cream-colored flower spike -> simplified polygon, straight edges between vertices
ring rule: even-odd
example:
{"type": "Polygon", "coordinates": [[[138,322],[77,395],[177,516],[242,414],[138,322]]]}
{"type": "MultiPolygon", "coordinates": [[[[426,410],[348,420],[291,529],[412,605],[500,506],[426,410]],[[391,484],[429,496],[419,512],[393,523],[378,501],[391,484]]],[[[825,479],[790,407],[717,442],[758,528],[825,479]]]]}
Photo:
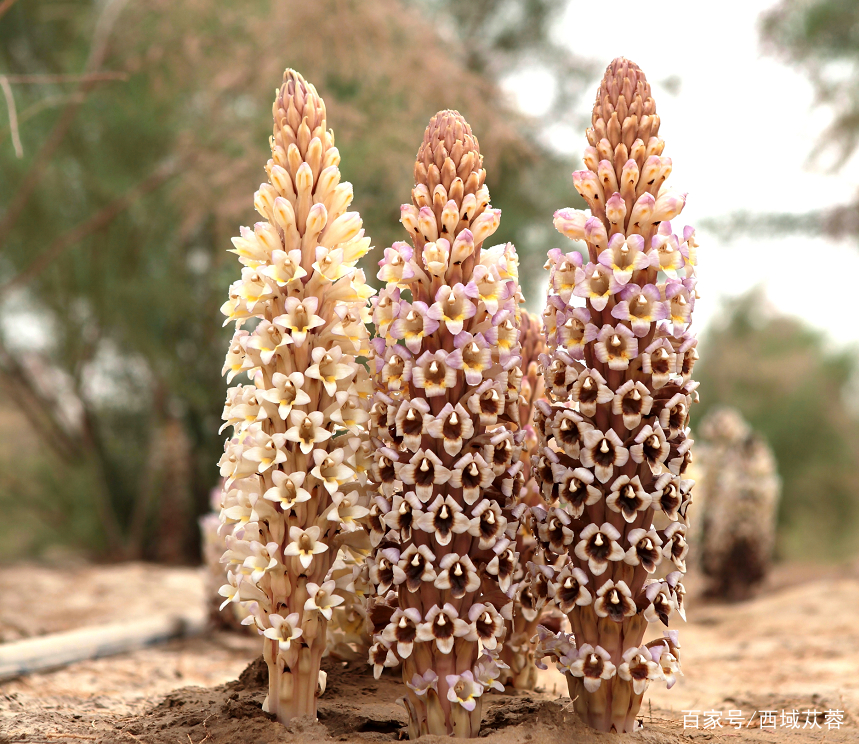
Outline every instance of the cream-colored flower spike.
{"type": "Polygon", "coordinates": [[[369,354],[367,301],[373,293],[354,264],[370,249],[358,213],[346,211],[352,200],[352,184],[340,182],[339,153],[326,126],[325,105],[315,89],[293,70],[287,70],[273,106],[274,130],[267,170],[269,182],[260,186],[253,203],[264,219],[232,240],[243,269],[221,311],[237,324],[224,369],[229,381],[245,371],[250,382],[230,388],[223,417],[235,430],[219,463],[225,480],[221,514],[226,543],[227,584],[221,588],[225,603],[241,602],[249,614],[246,620],[263,636],[264,657],[269,669],[269,692],[263,707],[284,723],[297,716],[316,715],[316,700],[326,681],[320,667],[329,619],[353,587],[340,569],[331,573],[340,548],[364,549],[367,535],[357,523],[368,514],[364,492],[366,445],[361,439],[372,387],[366,371],[355,359],[369,354]],[[241,329],[248,320],[254,320],[253,330],[241,329]]]}
{"type": "Polygon", "coordinates": [[[693,482],[684,476],[690,457],[689,408],[697,396],[691,376],[698,344],[690,328],[696,293],[694,229],[687,227],[675,235],[670,221],[680,214],[686,198],[664,187],[672,162],[664,155],[655,106],[645,75],[633,62],[620,58],[608,66],[597,95],[584,161],[586,169],[573,174],[574,186],[590,206],[590,214],[569,209],[557,211],[554,226],[569,238],[587,244],[587,263],[577,250],[549,252],[550,288],[545,319],[548,349],[542,360],[548,401],[538,402],[535,421],[540,443],[532,464],[546,504],[529,509],[546,564],[532,571],[531,583],[549,584],[548,594],[571,621],[573,636],[541,630],[542,647],[565,673],[577,713],[592,727],[605,731],[632,732],[645,688],[655,680],[673,684],[680,667],[676,629],[644,644],[649,623],[668,625],[685,616],[682,576],[686,569],[686,514],[693,482]]]}

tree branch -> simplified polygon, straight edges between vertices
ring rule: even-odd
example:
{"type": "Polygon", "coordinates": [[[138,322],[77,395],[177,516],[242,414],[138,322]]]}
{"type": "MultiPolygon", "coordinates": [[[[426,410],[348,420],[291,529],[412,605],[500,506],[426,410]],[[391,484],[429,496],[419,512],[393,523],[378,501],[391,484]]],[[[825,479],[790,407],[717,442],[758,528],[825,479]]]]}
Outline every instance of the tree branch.
{"type": "MultiPolygon", "coordinates": [[[[90,79],[78,84],[78,92],[84,95],[70,100],[54,127],[32,162],[13,200],[0,220],[0,248],[3,244],[26,206],[47,165],[51,160],[68,132],[86,95],[96,83],[90,79]]],[[[106,57],[109,34],[128,0],[108,0],[97,22],[89,55],[85,68],[85,75],[97,71],[106,57]]],[[[4,0],[5,9],[0,5],[0,17],[11,4],[8,0],[4,0]]]]}
{"type": "Polygon", "coordinates": [[[104,71],[91,73],[77,74],[52,74],[6,75],[8,82],[12,84],[48,84],[77,82],[78,83],[88,83],[106,81],[125,81],[129,80],[129,74],[125,72],[104,71]]]}
{"type": "Polygon", "coordinates": [[[0,18],[2,18],[5,14],[17,0],[3,0],[0,3],[0,18]]]}
{"type": "Polygon", "coordinates": [[[8,77],[0,75],[0,87],[3,91],[7,106],[11,133],[13,144],[17,158],[23,158],[23,150],[18,127],[17,112],[13,94],[9,82],[8,77]]]}

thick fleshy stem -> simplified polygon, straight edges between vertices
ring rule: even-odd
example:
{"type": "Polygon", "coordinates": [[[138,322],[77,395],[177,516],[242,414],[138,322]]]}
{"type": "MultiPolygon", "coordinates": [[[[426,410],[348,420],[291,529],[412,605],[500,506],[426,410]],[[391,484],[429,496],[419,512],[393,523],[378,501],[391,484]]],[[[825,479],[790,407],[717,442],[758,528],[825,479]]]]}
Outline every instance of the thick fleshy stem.
{"type": "Polygon", "coordinates": [[[365,552],[369,547],[361,522],[369,512],[366,506],[367,443],[364,429],[373,383],[355,357],[368,355],[367,301],[373,293],[354,264],[370,249],[358,213],[346,211],[352,199],[352,185],[340,182],[339,154],[326,124],[325,105],[317,93],[297,72],[287,70],[273,106],[272,156],[265,167],[270,181],[260,186],[253,203],[264,219],[232,240],[243,269],[221,311],[237,325],[223,371],[229,381],[244,372],[253,383],[230,388],[222,417],[235,430],[219,463],[225,483],[221,506],[228,583],[219,590],[227,603],[241,602],[248,614],[244,622],[264,636],[263,650],[269,673],[269,691],[263,707],[284,724],[297,716],[316,716],[316,701],[326,682],[319,665],[326,646],[326,629],[335,608],[344,603],[344,594],[354,593],[354,583],[333,565],[340,548],[365,552]],[[254,321],[252,332],[241,328],[248,320],[254,321]]]}
{"type": "Polygon", "coordinates": [[[480,725],[482,692],[500,686],[496,655],[512,612],[518,521],[512,516],[513,498],[523,484],[518,400],[520,380],[518,261],[511,244],[485,249],[482,242],[498,229],[500,212],[491,208],[478,143],[465,119],[455,111],[442,111],[430,120],[417,156],[412,203],[402,206],[401,219],[413,243],[398,242],[386,250],[378,276],[386,285],[374,302],[373,368],[376,392],[369,423],[375,461],[373,480],[380,488],[369,518],[374,549],[370,574],[378,596],[369,613],[377,634],[369,657],[377,672],[401,660],[411,738],[427,734],[475,737],[480,725]]]}
{"type": "Polygon", "coordinates": [[[590,214],[564,208],[555,214],[556,229],[587,247],[587,263],[579,252],[550,251],[550,290],[545,317],[548,353],[542,358],[548,402],[537,404],[536,424],[541,444],[533,463],[546,505],[529,510],[547,563],[541,568],[554,601],[570,620],[573,637],[542,632],[543,646],[566,674],[576,709],[589,726],[605,731],[631,732],[643,693],[650,681],[660,679],[673,683],[679,660],[676,632],[644,645],[648,622],[668,623],[673,615],[685,616],[683,578],[687,550],[685,513],[691,498],[692,481],[682,478],[691,457],[688,418],[697,383],[690,381],[698,344],[689,326],[696,296],[694,229],[675,236],[670,221],[680,214],[686,198],[663,187],[672,166],[659,135],[659,121],[647,81],[638,66],[621,57],[608,66],[597,95],[584,158],[586,169],[573,174],[574,186],[590,206],[590,214]]]}

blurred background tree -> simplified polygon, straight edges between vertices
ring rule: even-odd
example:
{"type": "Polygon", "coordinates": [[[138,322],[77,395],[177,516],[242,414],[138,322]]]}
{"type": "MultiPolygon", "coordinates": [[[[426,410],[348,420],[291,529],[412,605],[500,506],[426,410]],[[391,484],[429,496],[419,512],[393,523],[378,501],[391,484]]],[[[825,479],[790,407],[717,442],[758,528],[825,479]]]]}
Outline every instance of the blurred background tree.
{"type": "Polygon", "coordinates": [[[831,560],[843,558],[859,550],[859,481],[856,477],[856,464],[859,460],[859,421],[855,404],[856,385],[859,380],[859,360],[854,350],[831,351],[820,333],[804,325],[800,319],[770,312],[761,291],[753,291],[732,304],[702,338],[701,362],[696,366],[701,402],[693,411],[693,428],[713,408],[726,403],[738,409],[754,430],[765,437],[774,451],[783,485],[779,511],[776,553],[779,558],[831,560]]]}
{"type": "MultiPolygon", "coordinates": [[[[299,69],[324,95],[348,177],[375,248],[364,267],[372,278],[380,250],[402,236],[398,208],[411,192],[413,157],[429,117],[439,108],[459,108],[480,138],[494,204],[505,212],[498,240],[512,240],[520,250],[525,288],[538,286],[544,254],[556,239],[549,218],[556,206],[573,202],[568,164],[539,144],[538,122],[519,113],[499,84],[507,71],[529,63],[549,40],[549,14],[562,6],[557,0],[485,3],[501,26],[466,19],[462,3],[391,0],[248,1],[240,2],[142,0],[4,2],[0,28],[0,81],[9,116],[0,128],[0,422],[7,426],[0,458],[0,556],[39,555],[59,544],[95,557],[194,560],[198,554],[195,517],[207,508],[223,438],[217,434],[225,387],[219,373],[228,338],[218,309],[237,270],[226,250],[239,225],[253,223],[252,195],[264,176],[273,92],[286,65],[299,69]]],[[[576,60],[566,53],[559,75],[557,102],[569,106],[576,60]]]]}
{"type": "MultiPolygon", "coordinates": [[[[828,169],[839,170],[844,167],[859,147],[859,3],[842,0],[783,0],[761,16],[760,35],[765,51],[802,70],[813,84],[818,103],[832,112],[832,123],[821,133],[812,156],[816,163],[826,162],[828,169]]],[[[859,238],[859,194],[833,195],[833,206],[828,209],[797,214],[757,214],[751,211],[738,213],[710,225],[721,235],[743,233],[755,235],[798,233],[815,233],[837,238],[859,238]]]]}

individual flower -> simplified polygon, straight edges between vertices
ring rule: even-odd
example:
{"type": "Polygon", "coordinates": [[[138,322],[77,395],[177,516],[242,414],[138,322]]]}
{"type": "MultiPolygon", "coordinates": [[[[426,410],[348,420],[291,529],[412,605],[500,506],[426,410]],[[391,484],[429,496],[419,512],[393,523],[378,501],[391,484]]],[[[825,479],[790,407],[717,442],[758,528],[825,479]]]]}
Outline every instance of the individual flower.
{"type": "Polygon", "coordinates": [[[415,673],[410,681],[405,683],[416,695],[421,696],[425,695],[429,690],[433,690],[437,691],[438,687],[438,676],[433,670],[429,669],[422,675],[415,673]]]}
{"type": "Polygon", "coordinates": [[[335,493],[344,484],[353,480],[355,471],[343,463],[345,452],[341,449],[331,451],[313,450],[313,459],[315,466],[310,472],[326,489],[331,494],[335,493]]]}
{"type": "Polygon", "coordinates": [[[551,430],[556,442],[568,456],[575,458],[579,456],[584,433],[593,429],[593,426],[575,412],[569,409],[558,409],[551,421],[551,430]]]}
{"type": "Polygon", "coordinates": [[[484,374],[492,365],[492,352],[481,333],[474,336],[466,332],[461,332],[454,341],[456,348],[447,359],[447,363],[451,368],[462,371],[468,385],[480,385],[484,374]]]}
{"type": "Polygon", "coordinates": [[[647,464],[651,472],[655,475],[659,475],[662,471],[662,465],[669,453],[670,446],[660,425],[656,422],[655,426],[647,425],[643,427],[635,437],[635,443],[630,449],[630,456],[634,462],[647,464]]]}
{"type": "Polygon", "coordinates": [[[483,686],[476,682],[471,671],[468,670],[459,675],[447,675],[446,679],[449,686],[447,698],[450,702],[459,704],[466,710],[470,712],[475,710],[477,704],[475,699],[481,696],[484,690],[483,686]]]}
{"type": "Polygon", "coordinates": [[[293,372],[288,375],[276,371],[272,376],[272,387],[261,390],[257,393],[263,405],[270,404],[277,409],[277,414],[282,420],[286,420],[294,406],[305,406],[310,403],[310,397],[303,388],[305,382],[304,375],[299,372],[293,372]]]}
{"type": "Polygon", "coordinates": [[[442,440],[444,450],[451,456],[457,455],[462,449],[463,441],[472,438],[474,431],[473,422],[468,411],[458,402],[455,407],[448,402],[434,418],[427,416],[426,431],[433,438],[442,440]]]}
{"type": "Polygon", "coordinates": [[[624,474],[615,479],[606,498],[606,507],[615,512],[619,512],[627,523],[635,522],[639,512],[644,511],[651,505],[652,496],[644,492],[640,482],[639,476],[635,476],[631,479],[624,474]]]}
{"type": "Polygon", "coordinates": [[[479,588],[481,581],[476,568],[468,556],[460,556],[456,553],[447,553],[439,562],[440,571],[434,583],[435,587],[450,592],[450,596],[456,599],[461,599],[467,593],[474,592],[479,588]]]}
{"type": "Polygon", "coordinates": [[[470,411],[478,416],[480,425],[485,427],[495,425],[499,416],[504,412],[505,404],[505,392],[502,385],[491,380],[485,380],[468,399],[468,407],[470,411]]]}
{"type": "Polygon", "coordinates": [[[449,333],[454,336],[462,332],[464,322],[474,316],[476,312],[476,306],[472,300],[479,296],[477,288],[474,284],[465,285],[457,284],[452,287],[446,286],[441,286],[436,294],[434,304],[429,307],[428,317],[439,322],[443,322],[449,333]]]}
{"type": "Polygon", "coordinates": [[[478,537],[478,548],[482,550],[491,549],[505,532],[508,520],[502,513],[500,506],[495,502],[488,499],[484,499],[472,508],[468,531],[472,535],[478,537]]]}
{"type": "Polygon", "coordinates": [[[279,648],[283,651],[287,651],[290,649],[292,642],[301,637],[303,631],[299,626],[299,617],[298,613],[292,613],[285,617],[278,614],[272,614],[268,616],[271,626],[263,631],[263,635],[267,638],[278,641],[279,648]]]}
{"type": "Polygon", "coordinates": [[[304,611],[317,611],[330,621],[333,614],[333,608],[338,606],[345,601],[343,597],[334,593],[335,589],[335,581],[329,580],[320,585],[310,582],[306,585],[309,596],[304,605],[304,611]]]}
{"type": "Polygon", "coordinates": [[[457,637],[463,637],[469,633],[469,625],[459,618],[458,613],[452,604],[446,602],[443,607],[435,605],[428,611],[422,623],[417,628],[417,640],[425,642],[434,642],[439,651],[443,654],[450,654],[453,649],[454,642],[457,637]]]}
{"type": "Polygon", "coordinates": [[[615,582],[610,579],[597,590],[594,602],[594,611],[598,617],[607,617],[620,624],[624,617],[629,617],[636,614],[637,610],[635,603],[632,598],[630,589],[624,581],[615,582]]]}
{"type": "Polygon", "coordinates": [[[401,555],[397,564],[392,566],[395,585],[405,584],[409,592],[415,592],[419,590],[422,582],[434,582],[437,575],[434,569],[435,556],[426,545],[416,546],[411,543],[401,555]]]}
{"type": "Polygon", "coordinates": [[[622,415],[624,424],[627,429],[632,430],[639,426],[643,416],[649,415],[653,404],[653,400],[646,386],[638,381],[629,380],[618,388],[612,401],[612,414],[617,415],[622,415]]]}
{"type": "Polygon", "coordinates": [[[580,459],[583,465],[588,468],[593,468],[597,479],[601,483],[605,483],[613,477],[615,467],[619,468],[624,466],[629,458],[629,451],[623,445],[617,434],[611,429],[605,432],[594,429],[586,432],[584,436],[584,447],[581,451],[580,459]]]}
{"type": "Polygon", "coordinates": [[[649,260],[644,252],[644,239],[639,235],[631,235],[626,239],[620,232],[612,235],[607,248],[601,252],[598,258],[600,264],[612,270],[613,277],[618,284],[628,285],[634,272],[649,265],[649,260]]]}
{"type": "Polygon", "coordinates": [[[422,502],[426,503],[432,495],[434,486],[448,482],[451,477],[451,471],[442,465],[441,461],[435,453],[430,450],[418,450],[408,462],[399,466],[396,473],[402,482],[415,487],[415,491],[422,502]]]}
{"type": "Polygon", "coordinates": [[[264,495],[265,499],[278,503],[284,512],[293,508],[296,504],[308,501],[312,498],[311,493],[303,487],[306,475],[304,472],[287,473],[277,470],[272,473],[273,487],[267,490],[264,495]]]}
{"type": "Polygon", "coordinates": [[[625,563],[635,566],[641,565],[648,574],[652,574],[663,558],[660,549],[662,541],[652,527],[648,530],[637,528],[630,531],[626,537],[630,545],[624,558],[625,563]]]}
{"type": "Polygon", "coordinates": [[[319,380],[323,385],[326,391],[332,397],[338,389],[338,382],[350,379],[356,372],[354,367],[341,362],[342,356],[342,350],[338,347],[327,350],[322,347],[317,347],[312,350],[311,355],[312,364],[305,373],[306,377],[319,380]]]}
{"type": "Polygon", "coordinates": [[[405,312],[401,311],[399,316],[393,323],[390,329],[391,335],[396,339],[401,339],[412,354],[419,354],[422,342],[424,338],[434,333],[439,328],[439,321],[429,317],[427,304],[416,300],[405,312]]]}
{"type": "Polygon", "coordinates": [[[380,679],[383,668],[389,668],[398,666],[400,661],[389,646],[385,645],[381,640],[373,644],[369,651],[369,662],[373,667],[374,679],[380,679]]]}
{"type": "Polygon", "coordinates": [[[638,342],[630,329],[621,324],[614,327],[606,323],[599,332],[594,348],[594,352],[598,360],[613,370],[624,370],[628,367],[631,360],[638,355],[638,342]]]}
{"type": "Polygon", "coordinates": [[[654,661],[650,650],[645,646],[638,648],[628,648],[623,655],[623,661],[617,669],[617,673],[620,678],[632,682],[634,694],[640,695],[644,693],[650,681],[661,678],[662,674],[660,666],[654,661]]]}
{"type": "Polygon", "coordinates": [[[590,417],[594,417],[598,406],[613,400],[615,394],[606,384],[606,380],[595,369],[582,370],[572,387],[570,397],[572,401],[578,402],[580,414],[590,417]]]}
{"type": "Polygon", "coordinates": [[[609,653],[599,645],[595,648],[586,643],[580,646],[578,650],[578,658],[570,665],[569,670],[573,676],[583,678],[583,683],[588,692],[597,692],[603,680],[607,680],[614,676],[617,667],[610,661],[611,657],[609,653]]]}
{"type": "Polygon", "coordinates": [[[391,509],[384,516],[384,521],[387,526],[398,531],[401,540],[407,540],[411,538],[411,532],[415,524],[415,519],[422,516],[422,504],[413,491],[394,495],[391,509]]]}
{"type": "Polygon", "coordinates": [[[285,312],[275,318],[272,322],[289,333],[296,347],[301,347],[305,342],[307,335],[312,329],[317,328],[325,324],[325,320],[316,313],[319,306],[318,298],[310,296],[302,300],[295,297],[287,297],[284,303],[285,312]]]}
{"type": "Polygon", "coordinates": [[[416,388],[424,390],[427,397],[434,397],[446,394],[447,390],[455,385],[457,376],[457,370],[448,364],[446,351],[440,350],[431,355],[429,351],[423,353],[417,360],[412,370],[412,381],[416,388]]]}
{"type": "Polygon", "coordinates": [[[288,437],[282,434],[276,434],[270,435],[260,428],[249,433],[252,440],[249,446],[244,449],[243,456],[247,460],[257,463],[257,472],[263,473],[270,468],[285,461],[287,456],[283,448],[284,442],[288,437]]]}
{"type": "Polygon", "coordinates": [[[585,268],[576,270],[576,286],[572,293],[576,296],[586,298],[596,311],[602,311],[606,306],[610,297],[620,288],[620,284],[615,278],[611,270],[605,266],[589,263],[585,268]]]}
{"type": "Polygon", "coordinates": [[[659,288],[652,284],[641,287],[635,284],[628,284],[620,295],[622,299],[612,310],[612,317],[630,322],[634,334],[639,338],[646,336],[654,322],[663,320],[669,316],[669,311],[662,299],[659,288]]]}
{"type": "Polygon", "coordinates": [[[579,568],[568,565],[556,577],[555,600],[562,612],[569,613],[576,606],[583,606],[590,605],[593,601],[591,593],[586,587],[588,583],[587,575],[579,568]]]}
{"type": "Polygon", "coordinates": [[[600,526],[590,522],[579,534],[579,540],[575,548],[575,554],[582,562],[587,562],[590,572],[595,576],[600,576],[607,570],[609,561],[619,561],[623,559],[625,554],[618,542],[621,538],[619,531],[607,521],[600,526]]]}
{"type": "Polygon", "coordinates": [[[422,618],[420,613],[416,608],[396,609],[381,635],[381,640],[392,646],[396,644],[397,655],[402,659],[406,659],[411,655],[417,635],[417,629],[422,618]]]}
{"type": "Polygon", "coordinates": [[[669,623],[669,619],[675,608],[674,600],[671,595],[671,589],[665,581],[659,580],[654,580],[650,583],[645,582],[645,597],[649,603],[645,608],[644,613],[645,619],[649,622],[661,621],[667,627],[669,623]]]}
{"type": "Polygon", "coordinates": [[[473,626],[474,632],[483,647],[492,651],[498,647],[498,643],[504,632],[504,620],[493,605],[488,603],[475,603],[469,610],[468,617],[473,626]]]}
{"type": "Polygon", "coordinates": [[[495,474],[480,454],[473,454],[469,452],[454,464],[450,477],[450,485],[456,488],[462,488],[463,497],[467,505],[473,505],[479,496],[481,490],[487,488],[495,478],[495,474]]]}
{"type": "Polygon", "coordinates": [[[408,400],[404,400],[397,411],[395,420],[397,436],[402,438],[403,445],[413,452],[417,451],[420,447],[422,436],[427,423],[433,419],[429,415],[430,407],[426,400],[419,398],[408,400]]]}
{"type": "Polygon", "coordinates": [[[284,556],[296,556],[304,569],[308,569],[315,555],[328,551],[328,546],[320,541],[321,529],[318,525],[313,525],[304,530],[296,526],[289,527],[289,536],[290,542],[283,549],[284,556]]]}
{"type": "Polygon", "coordinates": [[[686,568],[685,559],[688,553],[688,544],[685,538],[686,526],[680,522],[673,522],[665,529],[664,536],[664,544],[662,549],[662,553],[665,558],[674,562],[677,567],[681,571],[685,572],[686,568]]]}
{"type": "Polygon", "coordinates": [[[426,507],[426,511],[421,515],[416,524],[418,528],[433,535],[439,545],[448,545],[454,534],[460,534],[469,530],[469,522],[463,513],[462,507],[449,495],[445,497],[438,495],[434,501],[426,507]]]}

